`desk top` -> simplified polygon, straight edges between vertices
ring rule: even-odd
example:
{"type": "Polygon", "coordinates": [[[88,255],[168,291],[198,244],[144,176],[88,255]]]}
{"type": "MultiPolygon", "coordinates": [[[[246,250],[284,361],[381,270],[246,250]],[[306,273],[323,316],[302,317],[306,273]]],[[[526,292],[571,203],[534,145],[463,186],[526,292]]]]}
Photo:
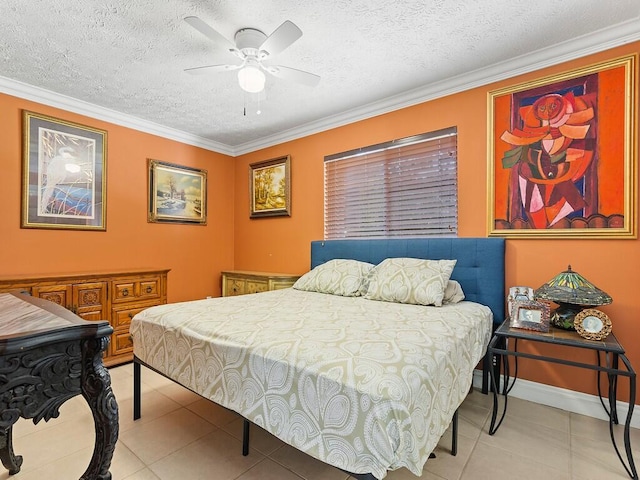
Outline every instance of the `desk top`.
{"type": "Polygon", "coordinates": [[[494,331],[495,335],[509,338],[522,339],[589,349],[620,354],[624,354],[625,350],[620,344],[614,334],[611,333],[601,341],[588,340],[582,337],[575,331],[564,330],[551,326],[548,333],[518,328],[510,328],[509,319],[507,319],[494,331]]]}
{"type": "Polygon", "coordinates": [[[36,346],[46,342],[61,340],[71,340],[86,337],[99,337],[110,335],[112,329],[108,321],[88,321],[83,319],[61,306],[49,301],[27,295],[15,293],[0,293],[0,353],[6,353],[10,350],[27,348],[29,343],[36,346]]]}

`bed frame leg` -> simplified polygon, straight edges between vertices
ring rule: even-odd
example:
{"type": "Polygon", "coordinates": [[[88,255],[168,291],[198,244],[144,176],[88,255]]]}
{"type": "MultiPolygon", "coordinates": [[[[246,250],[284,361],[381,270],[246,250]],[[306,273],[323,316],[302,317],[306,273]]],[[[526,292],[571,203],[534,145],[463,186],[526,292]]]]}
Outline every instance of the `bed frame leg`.
{"type": "Polygon", "coordinates": [[[243,456],[247,456],[249,452],[249,439],[250,427],[250,423],[247,419],[243,419],[243,429],[242,450],[242,454],[243,456]]]}
{"type": "Polygon", "coordinates": [[[458,445],[457,446],[458,440],[458,409],[456,409],[456,410],[453,417],[452,428],[452,444],[451,453],[452,457],[457,455],[458,445]]]}
{"type": "Polygon", "coordinates": [[[133,367],[133,419],[136,420],[141,417],[141,367],[140,363],[135,360],[137,360],[134,356],[133,367]]]}

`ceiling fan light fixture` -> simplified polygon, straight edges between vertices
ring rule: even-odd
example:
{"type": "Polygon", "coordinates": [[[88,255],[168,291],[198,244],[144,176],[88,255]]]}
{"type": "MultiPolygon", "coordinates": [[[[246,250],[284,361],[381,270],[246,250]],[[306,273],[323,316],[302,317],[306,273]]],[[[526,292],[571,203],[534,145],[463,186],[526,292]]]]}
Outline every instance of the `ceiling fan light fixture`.
{"type": "Polygon", "coordinates": [[[238,79],[240,87],[245,91],[251,93],[258,93],[264,90],[266,78],[265,74],[257,67],[251,65],[247,65],[238,71],[238,79]]]}

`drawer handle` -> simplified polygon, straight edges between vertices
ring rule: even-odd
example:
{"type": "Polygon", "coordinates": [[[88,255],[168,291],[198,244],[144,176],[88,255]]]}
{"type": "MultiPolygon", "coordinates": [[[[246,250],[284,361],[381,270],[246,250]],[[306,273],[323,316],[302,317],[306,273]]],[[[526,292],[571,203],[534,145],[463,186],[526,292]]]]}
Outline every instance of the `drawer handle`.
{"type": "Polygon", "coordinates": [[[127,288],[126,288],[122,290],[122,295],[126,297],[127,296],[129,295],[129,292],[127,288]]]}
{"type": "Polygon", "coordinates": [[[148,286],[146,289],[146,293],[152,293],[153,290],[151,286],[148,286]]]}
{"type": "Polygon", "coordinates": [[[128,315],[130,319],[132,319],[134,315],[133,314],[132,312],[129,312],[128,315]]]}

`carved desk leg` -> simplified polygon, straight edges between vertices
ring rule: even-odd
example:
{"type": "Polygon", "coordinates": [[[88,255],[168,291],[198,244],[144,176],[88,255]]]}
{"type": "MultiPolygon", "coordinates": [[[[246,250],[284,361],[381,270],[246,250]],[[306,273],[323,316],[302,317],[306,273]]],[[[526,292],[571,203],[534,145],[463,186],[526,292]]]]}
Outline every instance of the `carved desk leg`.
{"type": "Polygon", "coordinates": [[[111,387],[110,375],[102,362],[102,353],[108,345],[108,336],[98,339],[86,340],[83,344],[83,366],[81,388],[83,396],[91,408],[94,419],[96,434],[96,440],[93,454],[90,464],[80,480],[111,480],[109,469],[117,441],[119,429],[118,420],[118,406],[111,387]]]}
{"type": "Polygon", "coordinates": [[[22,464],[23,460],[22,456],[15,456],[12,443],[12,426],[10,426],[5,429],[0,429],[0,459],[4,467],[8,469],[10,475],[18,473],[22,464]]]}

